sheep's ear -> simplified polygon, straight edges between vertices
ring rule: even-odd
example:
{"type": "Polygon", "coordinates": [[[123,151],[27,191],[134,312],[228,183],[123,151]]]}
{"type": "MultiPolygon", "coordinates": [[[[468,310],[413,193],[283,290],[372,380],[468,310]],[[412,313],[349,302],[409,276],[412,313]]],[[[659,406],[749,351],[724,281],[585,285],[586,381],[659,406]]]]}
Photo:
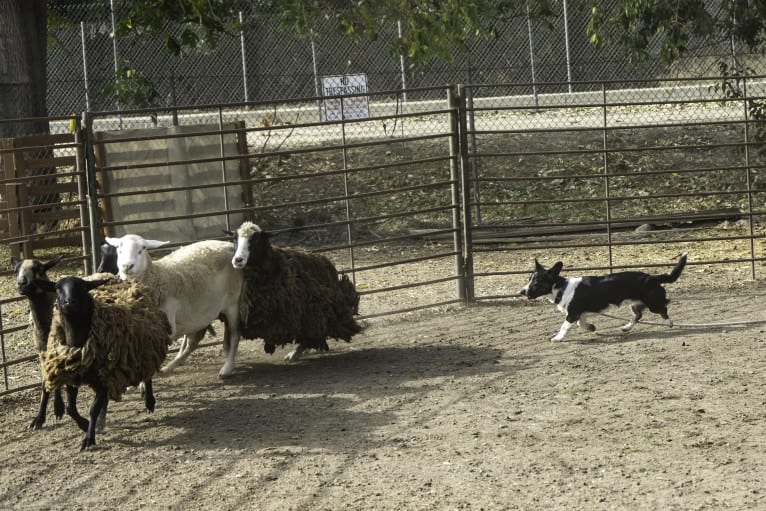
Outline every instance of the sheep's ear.
{"type": "Polygon", "coordinates": [[[64,256],[62,253],[54,258],[44,263],[43,264],[43,268],[45,272],[54,266],[59,263],[64,256]]]}
{"type": "Polygon", "coordinates": [[[35,283],[41,291],[45,292],[55,292],[55,282],[43,280],[39,280],[35,283]]]}
{"type": "Polygon", "coordinates": [[[167,241],[149,240],[145,240],[146,246],[150,249],[154,249],[159,248],[171,242],[167,241]]]}
{"type": "Polygon", "coordinates": [[[121,241],[121,238],[110,237],[106,237],[104,241],[108,244],[114,247],[118,247],[121,241]]]}
{"type": "Polygon", "coordinates": [[[13,256],[11,256],[11,267],[14,272],[17,271],[18,267],[21,263],[21,260],[13,256]]]}

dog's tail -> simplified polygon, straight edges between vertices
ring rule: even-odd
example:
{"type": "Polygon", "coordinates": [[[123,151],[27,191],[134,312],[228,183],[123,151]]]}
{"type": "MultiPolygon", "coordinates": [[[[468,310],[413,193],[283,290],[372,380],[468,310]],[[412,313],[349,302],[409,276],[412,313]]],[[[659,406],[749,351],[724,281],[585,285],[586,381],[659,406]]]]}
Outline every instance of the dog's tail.
{"type": "Polygon", "coordinates": [[[676,281],[680,276],[686,264],[687,260],[687,253],[685,252],[681,254],[678,262],[671,272],[668,274],[655,276],[660,283],[672,283],[676,281]]]}

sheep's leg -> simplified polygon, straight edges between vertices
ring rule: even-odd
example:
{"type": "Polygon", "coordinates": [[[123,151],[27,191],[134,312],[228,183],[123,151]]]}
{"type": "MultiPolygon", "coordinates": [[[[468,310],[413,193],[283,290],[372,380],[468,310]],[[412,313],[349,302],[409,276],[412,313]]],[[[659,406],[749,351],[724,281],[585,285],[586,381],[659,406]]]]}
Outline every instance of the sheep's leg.
{"type": "Polygon", "coordinates": [[[222,313],[219,317],[224,323],[224,343],[225,363],[218,373],[219,378],[229,377],[233,372],[240,338],[239,327],[239,305],[236,303],[222,313]]]}
{"type": "Polygon", "coordinates": [[[100,413],[97,420],[96,427],[98,431],[103,431],[106,427],[106,421],[107,407],[108,403],[106,404],[105,404],[100,413]]]}
{"type": "Polygon", "coordinates": [[[149,379],[144,382],[144,395],[143,393],[146,409],[150,412],[154,412],[155,408],[156,400],[153,393],[153,386],[152,381],[153,380],[149,379]]]}
{"type": "Polygon", "coordinates": [[[219,319],[224,325],[224,330],[223,341],[222,345],[224,356],[227,357],[229,353],[230,349],[230,329],[225,314],[219,314],[219,319]]]}
{"type": "Polygon", "coordinates": [[[77,424],[80,429],[87,432],[89,427],[89,422],[79,414],[76,404],[78,392],[78,387],[66,386],[67,397],[66,412],[77,424]]]}
{"type": "Polygon", "coordinates": [[[295,362],[299,360],[303,352],[307,349],[304,345],[299,343],[295,350],[288,353],[284,358],[285,361],[291,362],[295,362]]]}
{"type": "MultiPolygon", "coordinates": [[[[44,382],[42,385],[41,396],[38,412],[36,416],[33,420],[28,429],[33,430],[37,430],[42,428],[44,423],[45,424],[47,407],[50,395],[50,392],[46,390],[44,382]]],[[[60,393],[59,396],[60,399],[60,393]]]]}
{"type": "Polygon", "coordinates": [[[207,329],[203,329],[193,334],[184,336],[181,346],[175,358],[164,367],[160,369],[160,373],[168,373],[178,366],[184,363],[190,354],[194,351],[205,334],[207,329]]]}
{"type": "Polygon", "coordinates": [[[231,335],[230,346],[225,362],[219,373],[218,377],[223,378],[229,376],[233,373],[238,346],[239,340],[239,335],[231,335]]]}
{"type": "Polygon", "coordinates": [[[108,389],[103,384],[99,384],[96,390],[96,395],[90,410],[90,420],[86,431],[86,435],[81,443],[80,452],[91,446],[96,445],[96,425],[98,418],[101,413],[102,409],[106,408],[108,403],[108,389]]]}
{"type": "Polygon", "coordinates": [[[61,387],[59,386],[54,389],[53,393],[54,397],[54,414],[57,419],[61,419],[65,412],[65,405],[64,401],[62,397],[61,387]]]}

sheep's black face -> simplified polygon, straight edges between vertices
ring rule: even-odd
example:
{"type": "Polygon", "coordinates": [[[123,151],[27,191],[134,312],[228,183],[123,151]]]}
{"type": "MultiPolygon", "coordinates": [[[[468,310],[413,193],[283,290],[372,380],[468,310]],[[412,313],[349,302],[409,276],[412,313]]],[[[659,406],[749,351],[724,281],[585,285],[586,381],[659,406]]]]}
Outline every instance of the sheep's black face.
{"type": "Polygon", "coordinates": [[[81,318],[86,321],[89,321],[89,315],[92,311],[93,303],[92,297],[89,295],[89,291],[109,281],[108,280],[86,281],[77,277],[64,277],[55,284],[56,299],[58,307],[63,314],[68,317],[76,316],[81,318]]]}
{"type": "Polygon", "coordinates": [[[73,277],[65,277],[56,283],[56,298],[59,309],[64,315],[69,316],[80,314],[87,310],[90,299],[88,293],[88,288],[83,280],[73,277]]]}
{"type": "Polygon", "coordinates": [[[271,235],[265,231],[254,231],[245,235],[238,233],[234,240],[235,252],[232,261],[233,268],[242,269],[248,266],[253,267],[257,266],[264,260],[266,255],[270,249],[270,244],[269,239],[271,235]]]}
{"type": "Polygon", "coordinates": [[[16,288],[19,294],[30,297],[45,292],[38,284],[42,281],[48,281],[47,271],[61,260],[62,256],[57,257],[44,263],[35,259],[30,259],[20,260],[14,257],[11,258],[12,267],[16,275],[16,288]]]}
{"type": "Polygon", "coordinates": [[[118,274],[118,267],[117,263],[118,257],[117,248],[105,242],[101,244],[101,260],[96,271],[99,272],[106,272],[114,274],[118,274]]]}
{"type": "Polygon", "coordinates": [[[34,295],[39,289],[33,284],[37,280],[47,280],[41,262],[36,260],[30,260],[18,261],[18,259],[14,265],[14,270],[16,274],[16,289],[21,295],[30,296],[34,295]]]}

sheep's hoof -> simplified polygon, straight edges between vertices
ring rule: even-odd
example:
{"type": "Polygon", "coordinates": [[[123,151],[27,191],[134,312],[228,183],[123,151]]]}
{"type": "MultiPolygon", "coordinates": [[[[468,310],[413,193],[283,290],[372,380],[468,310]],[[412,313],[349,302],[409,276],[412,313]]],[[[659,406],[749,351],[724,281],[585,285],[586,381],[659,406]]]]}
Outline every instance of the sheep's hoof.
{"type": "Polygon", "coordinates": [[[29,426],[28,429],[33,431],[37,430],[42,429],[45,420],[44,418],[36,417],[29,426]]]}
{"type": "Polygon", "coordinates": [[[65,405],[63,401],[61,398],[55,399],[54,397],[54,414],[57,419],[61,419],[64,415],[65,411],[65,405]]]}
{"type": "Polygon", "coordinates": [[[232,369],[228,369],[225,367],[219,371],[218,376],[221,379],[229,377],[232,375],[233,371],[232,369]]]}
{"type": "Polygon", "coordinates": [[[284,361],[291,362],[295,362],[299,360],[300,358],[300,353],[296,350],[290,352],[284,357],[284,361]]]}
{"type": "Polygon", "coordinates": [[[87,435],[83,440],[81,444],[80,451],[81,452],[87,449],[92,446],[96,445],[95,439],[91,439],[87,435]]]}

